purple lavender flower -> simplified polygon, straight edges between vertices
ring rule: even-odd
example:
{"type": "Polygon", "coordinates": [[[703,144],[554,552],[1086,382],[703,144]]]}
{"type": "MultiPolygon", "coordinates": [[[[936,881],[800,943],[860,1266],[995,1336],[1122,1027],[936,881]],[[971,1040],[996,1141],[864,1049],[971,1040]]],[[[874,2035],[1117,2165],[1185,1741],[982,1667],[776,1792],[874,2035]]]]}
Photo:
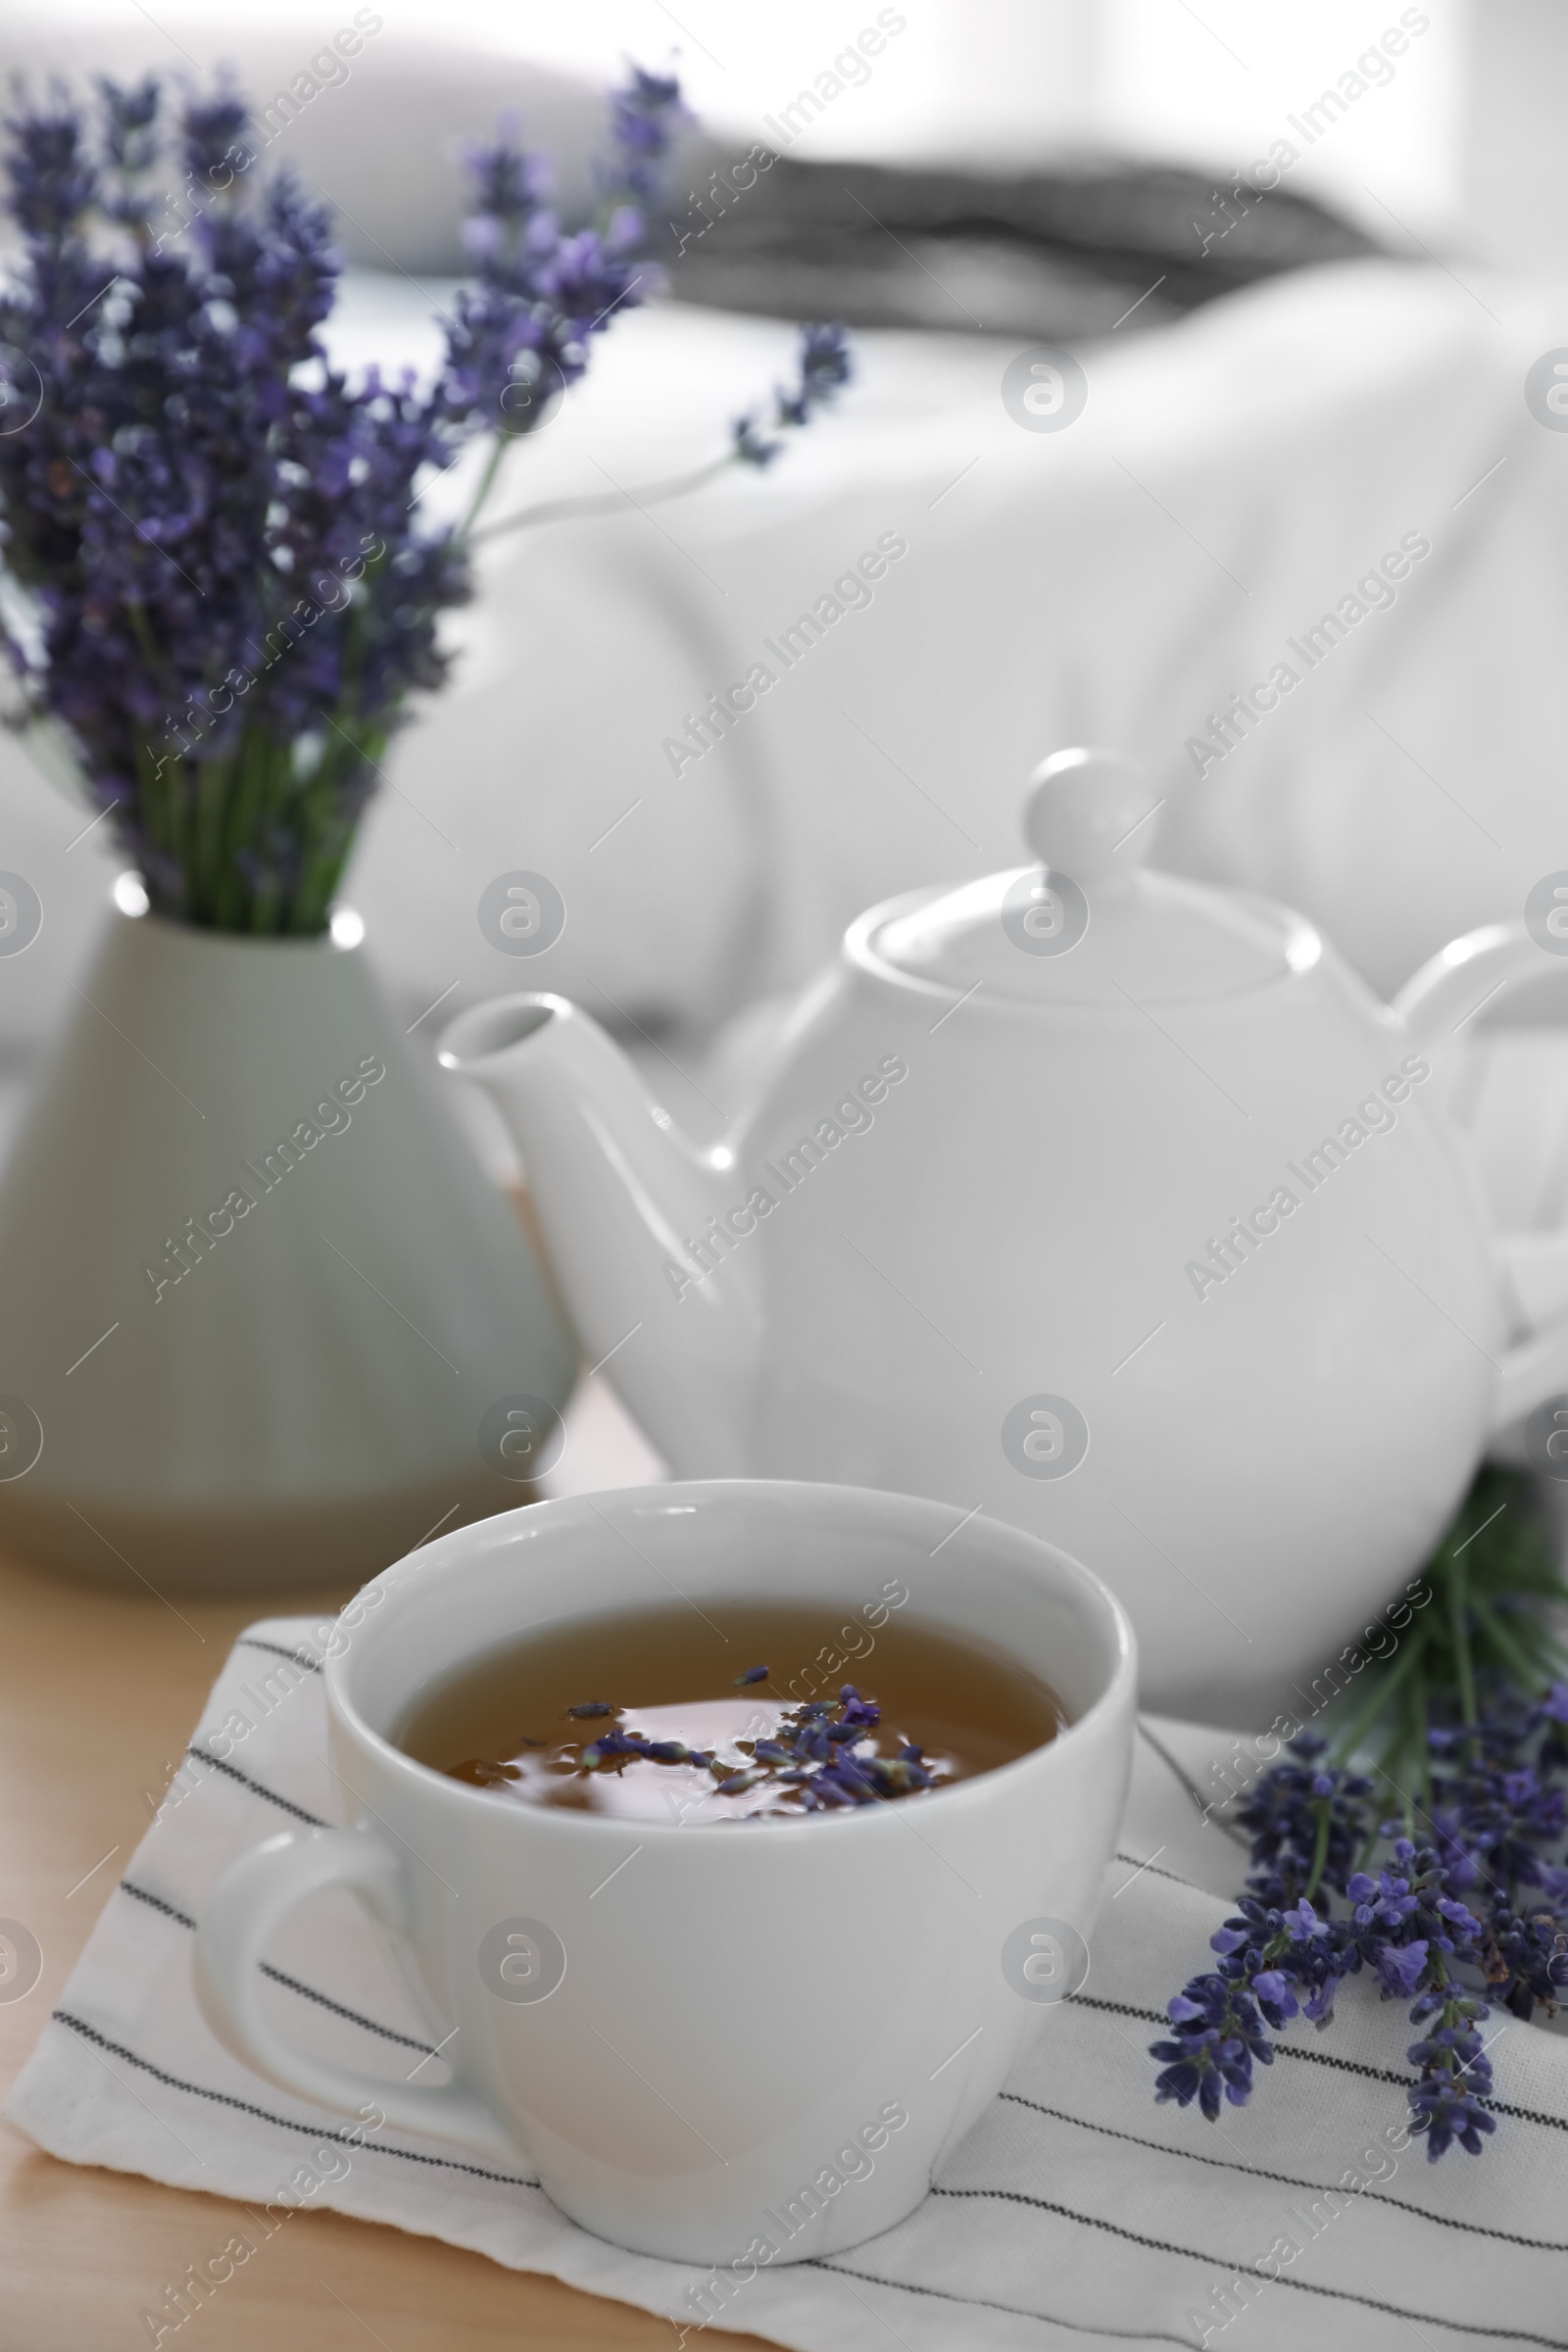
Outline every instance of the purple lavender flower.
{"type": "MultiPolygon", "coordinates": [[[[749,1760],[738,1765],[690,1749],[678,1740],[654,1740],[618,1725],[598,1734],[574,1758],[580,1770],[621,1772],[628,1763],[698,1764],[713,1771],[718,1795],[740,1796],[765,1781],[789,1791],[805,1811],[843,1809],[899,1798],[936,1786],[937,1775],[924,1764],[918,1747],[906,1745],[891,1758],[878,1753],[872,1737],[881,1717],[878,1703],[846,1684],[837,1702],[819,1699],[784,1711],[772,1738],[759,1738],[751,1747],[749,1760]]],[[[566,1711],[575,1718],[623,1713],[602,1702],[583,1702],[566,1711]]],[[[736,1678],[736,1688],[764,1680],[768,1669],[757,1667],[736,1678]]]]}
{"type": "Polygon", "coordinates": [[[1470,2154],[1482,2153],[1482,2134],[1494,2132],[1494,2120],[1482,2103],[1493,2087],[1493,2075],[1474,2022],[1488,2014],[1486,2005],[1462,1999],[1444,2003],[1444,2022],[1422,2040],[1410,2046],[1406,2054],[1419,2073],[1409,2096],[1413,2132],[1426,2134],[1428,2161],[1436,2162],[1456,2139],[1470,2154]]]}
{"type": "Polygon", "coordinates": [[[1340,1984],[1366,1965],[1376,1974],[1385,1997],[1409,2002],[1411,2022],[1429,2029],[1408,2053],[1417,2074],[1408,2093],[1412,2123],[1434,2162],[1455,2143],[1477,2154],[1494,2126],[1487,2105],[1493,2079],[1479,2028],[1489,2005],[1466,1989],[1456,1971],[1479,1971],[1516,2016],[1568,1991],[1568,1870],[1546,1850],[1563,1836],[1562,1751],[1550,1703],[1530,1707],[1504,1692],[1491,1714],[1471,1726],[1441,1727],[1432,1735],[1434,1842],[1420,1843],[1386,1823],[1392,1849],[1376,1873],[1351,1863],[1367,1839],[1364,1812],[1368,1782],[1324,1765],[1320,1740],[1295,1740],[1289,1760],[1265,1773],[1239,1817],[1253,1831],[1253,1870],[1237,1912],[1211,1937],[1217,1971],[1192,1981],[1168,2007],[1177,2037],[1152,2045],[1164,2066],[1155,2092],[1217,2117],[1223,2098],[1245,2103],[1255,2050],[1245,2030],[1261,2018],[1277,2029],[1298,2014],[1326,2025],[1340,1984]]]}
{"type": "Polygon", "coordinates": [[[410,503],[421,467],[449,463],[466,428],[490,427],[505,374],[484,385],[486,412],[455,419],[446,378],[433,397],[369,379],[355,389],[328,367],[316,333],[331,305],[338,267],[324,215],[284,175],[266,185],[234,168],[247,115],[232,96],[186,103],[169,150],[157,83],[101,86],[96,132],[65,98],[12,120],[11,210],[25,238],[23,277],[0,305],[0,337],[31,354],[46,388],[38,417],[0,444],[6,566],[33,603],[38,627],[6,643],[32,710],[61,718],[77,741],[89,791],[143,870],[159,912],[230,929],[318,931],[382,752],[413,688],[439,685],[447,666],[434,638],[439,612],[468,595],[466,560],[447,532],[426,533],[410,503]],[[148,177],[168,158],[180,175],[181,201],[156,240],[148,177]]]}
{"type": "Polygon", "coordinates": [[[1494,1910],[1488,1925],[1483,1970],[1489,1984],[1497,1987],[1502,2004],[1516,2017],[1528,2022],[1538,2005],[1550,2012],[1568,1996],[1568,1931],[1562,1922],[1568,1907],[1560,1890],[1552,1906],[1522,1913],[1505,1904],[1494,1910]]]}
{"type": "MultiPolygon", "coordinates": [[[[1446,2073],[1423,2077],[1410,2095],[1413,2132],[1426,2134],[1428,2161],[1437,2161],[1455,2140],[1473,2155],[1481,2154],[1483,2143],[1480,2134],[1494,2132],[1495,2119],[1481,2105],[1479,2096],[1459,2087],[1446,2073]]],[[[1415,2057],[1419,2044],[1409,2053],[1415,2057]]]]}
{"type": "Polygon", "coordinates": [[[1415,1994],[1426,1969],[1429,1946],[1424,1939],[1417,1938],[1403,1945],[1385,1943],[1379,1949],[1377,1963],[1386,1996],[1409,1999],[1415,1994]]]}
{"type": "Polygon", "coordinates": [[[1434,1817],[1439,1845],[1456,1886],[1494,1885],[1540,1886],[1546,1863],[1544,1849],[1559,1844],[1565,1830],[1564,1788],[1559,1781],[1542,1777],[1561,1768],[1563,1757],[1555,1734],[1557,1720],[1549,1702],[1534,1709],[1502,1705],[1474,1728],[1433,1735],[1434,1753],[1451,1761],[1450,1768],[1434,1776],[1434,1817]],[[1532,1760],[1528,1750],[1544,1732],[1539,1754],[1532,1760]]]}
{"type": "Polygon", "coordinates": [[[1365,1836],[1364,1798],[1371,1792],[1371,1783],[1362,1777],[1321,1767],[1324,1742],[1316,1734],[1302,1733],[1289,1744],[1292,1761],[1276,1765],[1262,1775],[1237,1816],[1237,1823],[1252,1835],[1250,1885],[1261,1898],[1285,1905],[1323,1883],[1341,1886],[1354,1865],[1365,1836]]]}
{"type": "MultiPolygon", "coordinates": [[[[836,324],[808,324],[803,330],[799,383],[791,390],[775,391],[774,430],[805,427],[816,409],[830,405],[841,387],[850,379],[851,368],[844,327],[836,324]]],[[[771,464],[785,446],[781,440],[769,436],[750,413],[737,420],[733,428],[733,452],[744,462],[761,468],[771,464]]]]}
{"type": "Polygon", "coordinates": [[[1298,2006],[1292,1988],[1293,1980],[1286,1971],[1279,1969],[1257,1971],[1251,1980],[1251,1989],[1271,2023],[1282,2024],[1298,2012],[1298,2006]]]}
{"type": "Polygon", "coordinates": [[[677,79],[654,74],[633,66],[628,81],[612,100],[612,122],[616,164],[603,174],[610,193],[645,206],[657,192],[659,169],[677,131],[693,120],[683,105],[677,79]]]}
{"type": "MultiPolygon", "coordinates": [[[[59,719],[75,743],[88,795],[143,874],[156,911],[196,925],[256,932],[319,933],[391,734],[408,719],[411,695],[440,687],[450,662],[437,637],[440,616],[471,594],[468,531],[506,446],[536,429],[557,395],[586,370],[594,337],[648,295],[654,274],[636,256],[660,163],[685,115],[675,80],[635,69],[611,102],[612,153],[601,173],[606,205],[599,224],[564,235],[548,204],[549,171],[506,133],[470,154],[474,205],[466,235],[476,277],[456,299],[435,382],[344,377],[318,340],[339,276],[326,214],[285,173],[267,181],[255,167],[244,101],[226,90],[172,108],[155,77],[127,89],[101,79],[93,111],[57,89],[10,118],[9,209],[24,245],[20,275],[0,299],[0,338],[42,380],[42,403],[24,426],[0,437],[0,551],[24,612],[2,634],[29,714],[59,719]],[[491,451],[472,509],[459,529],[425,521],[416,485],[485,439],[491,451]]],[[[816,349],[802,378],[808,405],[826,397],[838,358],[816,349]]]]}
{"type": "Polygon", "coordinates": [[[1152,2055],[1165,2063],[1156,2082],[1155,2100],[1186,2106],[1197,2099],[1201,2113],[1211,2122],[1217,2120],[1222,2104],[1246,2105],[1252,2091],[1252,2061],[1272,2064],[1273,2048],[1263,2032],[1257,2006],[1246,1991],[1217,1975],[1198,1976],[1167,2005],[1175,2035],[1152,2045],[1152,2055]]]}

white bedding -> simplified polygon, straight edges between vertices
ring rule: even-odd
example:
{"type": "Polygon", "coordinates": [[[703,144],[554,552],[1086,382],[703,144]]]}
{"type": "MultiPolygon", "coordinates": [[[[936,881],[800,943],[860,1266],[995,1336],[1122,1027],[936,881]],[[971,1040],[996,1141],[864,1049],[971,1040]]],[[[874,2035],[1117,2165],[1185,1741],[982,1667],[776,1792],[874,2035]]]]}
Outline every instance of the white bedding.
{"type": "MultiPolygon", "coordinates": [[[[1455,930],[1518,908],[1531,882],[1568,861],[1555,684],[1568,616],[1568,437],[1538,425],[1522,398],[1526,367],[1562,332],[1551,291],[1374,263],[1303,274],[1214,305],[1177,326],[1085,350],[1089,406],[1065,432],[1028,433],[1004,412],[999,383],[1012,347],[980,337],[858,335],[858,384],[768,472],[730,475],[686,502],[503,537],[488,551],[456,682],[401,739],[349,880],[375,954],[412,1017],[456,981],[442,1014],[486,992],[543,984],[630,1014],[709,1027],[747,1000],[808,974],[852,912],[891,891],[1015,860],[1021,780],[1043,751],[1077,738],[1121,742],[1148,760],[1167,793],[1158,854],[1168,862],[1267,888],[1319,917],[1376,985],[1390,988],[1455,930]],[[562,939],[537,959],[505,956],[479,934],[474,907],[485,883],[512,867],[548,873],[568,907],[562,939]],[[789,673],[762,648],[888,532],[908,551],[789,673]],[[1310,674],[1285,648],[1412,532],[1432,550],[1310,674]],[[1200,779],[1186,746],[1223,700],[1284,659],[1302,683],[1200,779]],[[781,674],[726,741],[675,774],[663,745],[707,697],[761,660],[781,674]]],[[[747,397],[787,370],[793,329],[668,307],[631,316],[606,338],[589,380],[514,465],[507,505],[654,481],[709,455],[747,397]]],[[[0,865],[27,873],[46,904],[45,932],[27,956],[0,963],[0,1042],[26,1043],[58,1016],[115,864],[103,826],[68,853],[84,820],[9,743],[0,748],[0,865]]],[[[350,280],[338,335],[346,357],[422,358],[440,287],[362,274],[350,280]]]]}

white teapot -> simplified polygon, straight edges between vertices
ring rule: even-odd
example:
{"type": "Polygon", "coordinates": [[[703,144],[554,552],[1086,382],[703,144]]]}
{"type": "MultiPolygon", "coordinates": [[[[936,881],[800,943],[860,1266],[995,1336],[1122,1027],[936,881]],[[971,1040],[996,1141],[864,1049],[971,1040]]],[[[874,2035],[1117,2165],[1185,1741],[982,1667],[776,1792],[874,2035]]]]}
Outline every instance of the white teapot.
{"type": "Polygon", "coordinates": [[[1272,902],[1139,868],[1151,794],[1115,754],[1073,750],[1039,769],[1025,822],[1039,862],[952,889],[916,891],[865,913],[789,1017],[759,1099],[715,1150],[691,1148],[593,1018],[554,995],[513,995],[459,1016],[442,1039],[442,1062],[487,1086],[514,1132],[579,1337],[678,1476],[782,1476],[908,1491],[1011,1521],[1054,1542],[1105,1576],[1136,1621],[1147,1704],[1242,1724],[1305,1700],[1379,1605],[1420,1568],[1494,1433],[1568,1384],[1568,1238],[1494,1235],[1445,1094],[1471,1011],[1550,964],[1521,924],[1497,925],[1452,944],[1385,1007],[1305,919],[1272,902]]]}

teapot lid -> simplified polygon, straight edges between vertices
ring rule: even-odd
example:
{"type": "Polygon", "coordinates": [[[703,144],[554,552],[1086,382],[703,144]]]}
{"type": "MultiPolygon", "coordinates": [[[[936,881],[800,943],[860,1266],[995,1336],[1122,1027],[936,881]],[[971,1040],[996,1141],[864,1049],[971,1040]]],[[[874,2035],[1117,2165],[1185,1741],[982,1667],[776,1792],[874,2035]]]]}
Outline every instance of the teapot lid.
{"type": "Polygon", "coordinates": [[[1195,1002],[1238,994],[1317,962],[1322,943],[1307,921],[1267,900],[1140,867],[1157,802],[1136,763],[1111,750],[1078,748],[1057,752],[1034,770],[1023,829],[1038,862],[975,880],[904,906],[878,925],[867,943],[880,961],[911,977],[1016,1002],[1120,1005],[1195,1002]]]}

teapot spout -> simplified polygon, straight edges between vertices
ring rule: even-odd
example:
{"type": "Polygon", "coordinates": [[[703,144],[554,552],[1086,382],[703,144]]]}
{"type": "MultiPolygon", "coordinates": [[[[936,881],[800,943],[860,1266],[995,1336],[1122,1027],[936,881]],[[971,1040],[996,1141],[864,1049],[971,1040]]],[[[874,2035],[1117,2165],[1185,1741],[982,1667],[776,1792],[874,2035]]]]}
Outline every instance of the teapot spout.
{"type": "Polygon", "coordinates": [[[729,1476],[742,1474],[750,1394],[760,1330],[752,1278],[728,1229],[716,1222],[730,1201],[722,1184],[727,1152],[699,1153],[654,1102],[627,1057],[592,1017],[559,995],[523,994],[497,1000],[458,1016],[442,1036],[438,1056],[445,1069],[482,1084],[496,1103],[522,1155],[529,1187],[571,1318],[590,1363],[599,1366],[676,1476],[729,1476]]]}

